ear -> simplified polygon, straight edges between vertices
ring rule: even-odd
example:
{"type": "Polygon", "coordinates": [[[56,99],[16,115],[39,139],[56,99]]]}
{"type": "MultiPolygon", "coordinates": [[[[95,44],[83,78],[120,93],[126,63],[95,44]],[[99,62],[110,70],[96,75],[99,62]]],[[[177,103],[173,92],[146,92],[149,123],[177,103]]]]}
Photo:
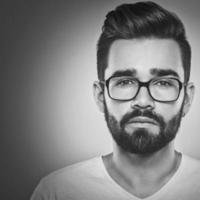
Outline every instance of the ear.
{"type": "Polygon", "coordinates": [[[184,101],[183,113],[182,116],[184,117],[188,112],[192,103],[194,95],[195,89],[195,87],[193,83],[188,83],[186,87],[186,93],[184,101]]]}
{"type": "Polygon", "coordinates": [[[98,81],[95,81],[93,84],[93,93],[95,101],[100,111],[104,113],[104,92],[102,87],[98,81]]]}

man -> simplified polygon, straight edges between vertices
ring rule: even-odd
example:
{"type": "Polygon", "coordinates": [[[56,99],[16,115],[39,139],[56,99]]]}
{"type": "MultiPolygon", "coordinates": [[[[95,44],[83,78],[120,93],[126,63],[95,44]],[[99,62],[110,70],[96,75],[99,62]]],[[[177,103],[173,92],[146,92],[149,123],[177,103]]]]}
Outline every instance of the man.
{"type": "Polygon", "coordinates": [[[190,73],[191,50],[185,34],[184,26],[177,16],[152,2],[141,2],[134,4],[124,4],[109,12],[106,18],[98,44],[97,56],[98,80],[94,84],[94,96],[100,111],[104,112],[107,124],[113,138],[113,153],[76,164],[53,173],[42,180],[32,196],[32,200],[113,200],[143,199],[152,200],[195,200],[200,199],[200,162],[181,153],[176,151],[174,145],[174,139],[178,131],[182,119],[187,113],[191,104],[194,92],[194,85],[189,81],[190,73]]]}

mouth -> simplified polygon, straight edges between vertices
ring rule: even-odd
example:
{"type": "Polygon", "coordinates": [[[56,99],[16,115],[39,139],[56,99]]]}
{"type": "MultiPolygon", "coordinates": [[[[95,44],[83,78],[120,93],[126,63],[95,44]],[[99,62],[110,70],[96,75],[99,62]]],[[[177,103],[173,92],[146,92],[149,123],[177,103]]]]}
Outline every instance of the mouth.
{"type": "Polygon", "coordinates": [[[136,123],[139,124],[145,124],[158,125],[158,123],[154,120],[150,118],[146,117],[142,117],[144,116],[140,117],[135,117],[129,120],[128,123],[129,124],[135,123],[136,125],[136,123]]]}

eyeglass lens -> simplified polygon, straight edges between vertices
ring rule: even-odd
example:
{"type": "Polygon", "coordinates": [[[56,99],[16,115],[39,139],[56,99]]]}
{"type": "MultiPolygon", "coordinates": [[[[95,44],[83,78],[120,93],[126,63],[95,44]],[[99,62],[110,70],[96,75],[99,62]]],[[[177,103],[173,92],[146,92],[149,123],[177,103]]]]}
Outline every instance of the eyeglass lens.
{"type": "MultiPolygon", "coordinates": [[[[157,78],[159,79],[154,79],[149,82],[148,86],[147,86],[151,96],[156,100],[161,101],[171,101],[176,100],[179,94],[180,90],[180,84],[178,80],[173,78],[157,78]]],[[[119,100],[128,100],[134,98],[137,94],[141,86],[141,82],[140,82],[136,79],[135,79],[128,77],[114,77],[109,80],[108,88],[109,92],[111,98],[119,100]]]]}

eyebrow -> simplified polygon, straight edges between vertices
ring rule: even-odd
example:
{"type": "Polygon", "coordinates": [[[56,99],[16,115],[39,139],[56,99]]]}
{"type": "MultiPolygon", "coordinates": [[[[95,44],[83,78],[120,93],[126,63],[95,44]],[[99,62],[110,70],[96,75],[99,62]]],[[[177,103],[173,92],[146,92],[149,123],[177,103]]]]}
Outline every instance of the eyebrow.
{"type": "Polygon", "coordinates": [[[177,72],[173,70],[169,69],[164,69],[154,68],[150,70],[150,72],[151,74],[159,77],[160,76],[167,76],[171,75],[176,77],[179,78],[180,78],[177,72]]]}
{"type": "Polygon", "coordinates": [[[118,70],[114,72],[111,76],[111,77],[115,77],[128,76],[135,76],[136,74],[136,70],[134,69],[130,70],[118,70]]]}
{"type": "MultiPolygon", "coordinates": [[[[171,69],[164,69],[154,68],[150,70],[150,73],[153,75],[158,77],[163,76],[167,76],[171,75],[176,77],[179,78],[180,78],[177,72],[171,69]]],[[[136,76],[137,72],[135,69],[130,69],[132,70],[126,69],[128,70],[118,70],[113,73],[110,77],[111,78],[115,77],[128,76],[136,76]]]]}

